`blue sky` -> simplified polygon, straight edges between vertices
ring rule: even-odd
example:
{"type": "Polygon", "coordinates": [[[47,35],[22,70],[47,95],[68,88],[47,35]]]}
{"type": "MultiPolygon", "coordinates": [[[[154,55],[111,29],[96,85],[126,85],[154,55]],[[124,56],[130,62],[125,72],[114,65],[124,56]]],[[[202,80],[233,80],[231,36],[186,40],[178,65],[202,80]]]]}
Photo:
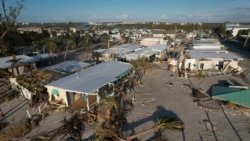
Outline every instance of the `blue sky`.
{"type": "MultiPolygon", "coordinates": [[[[223,22],[227,21],[236,22],[250,22],[250,0],[24,0],[24,8],[21,14],[18,18],[18,22],[86,22],[90,21],[99,22],[115,22],[119,21],[136,22],[152,21],[171,22],[223,22]]],[[[8,0],[11,1],[16,1],[14,0],[8,0]]]]}

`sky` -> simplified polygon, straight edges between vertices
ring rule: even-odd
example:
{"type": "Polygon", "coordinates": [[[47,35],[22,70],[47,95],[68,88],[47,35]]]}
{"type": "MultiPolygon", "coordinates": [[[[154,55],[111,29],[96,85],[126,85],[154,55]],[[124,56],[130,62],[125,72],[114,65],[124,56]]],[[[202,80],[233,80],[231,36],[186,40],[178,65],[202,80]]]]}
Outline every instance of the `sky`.
{"type": "MultiPolygon", "coordinates": [[[[212,23],[217,22],[223,22],[227,21],[232,22],[250,22],[250,0],[24,0],[24,8],[18,18],[17,22],[88,22],[148,22],[152,21],[163,22],[208,22],[212,23]]],[[[9,5],[13,5],[16,0],[7,0],[9,5]]]]}

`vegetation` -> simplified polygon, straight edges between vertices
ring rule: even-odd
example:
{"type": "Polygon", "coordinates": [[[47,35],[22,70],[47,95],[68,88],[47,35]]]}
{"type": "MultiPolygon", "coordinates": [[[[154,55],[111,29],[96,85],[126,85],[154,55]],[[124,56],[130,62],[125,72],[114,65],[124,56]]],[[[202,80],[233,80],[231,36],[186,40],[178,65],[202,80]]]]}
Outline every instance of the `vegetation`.
{"type": "Polygon", "coordinates": [[[14,76],[17,75],[17,76],[21,74],[20,73],[18,67],[18,63],[22,60],[24,59],[22,58],[16,58],[16,55],[11,56],[14,57],[10,60],[7,60],[6,63],[10,62],[11,64],[11,69],[14,76]],[[16,73],[15,75],[14,69],[15,67],[16,73]]]}
{"type": "Polygon", "coordinates": [[[198,81],[198,84],[197,89],[199,93],[201,90],[200,86],[201,84],[207,76],[204,74],[202,70],[199,70],[196,75],[195,77],[198,81]]]}
{"type": "Polygon", "coordinates": [[[56,77],[56,74],[50,71],[34,71],[29,74],[31,75],[21,75],[17,77],[17,81],[19,85],[21,85],[19,86],[20,90],[19,88],[20,93],[22,94],[21,88],[20,87],[21,86],[29,90],[32,94],[33,93],[30,106],[36,106],[41,102],[48,102],[48,95],[44,86],[43,83],[50,81],[53,77],[56,77]]]}
{"type": "Polygon", "coordinates": [[[15,25],[17,17],[20,15],[21,11],[23,8],[23,0],[17,1],[16,6],[10,6],[8,9],[6,6],[6,0],[1,0],[1,9],[2,9],[0,13],[0,47],[0,56],[2,56],[8,53],[9,49],[5,39],[4,38],[8,32],[13,30],[15,29],[15,25]]]}
{"type": "Polygon", "coordinates": [[[184,124],[180,121],[173,118],[165,117],[159,117],[156,123],[156,125],[151,128],[144,131],[131,136],[127,137],[128,140],[131,140],[135,138],[146,134],[150,132],[157,132],[159,130],[165,130],[180,131],[184,129],[184,124]]]}
{"type": "Polygon", "coordinates": [[[147,58],[145,57],[140,58],[136,59],[138,60],[134,60],[130,62],[134,67],[135,71],[135,76],[138,83],[141,84],[142,82],[142,78],[144,74],[145,74],[147,69],[150,68],[151,68],[151,66],[147,58]]]}

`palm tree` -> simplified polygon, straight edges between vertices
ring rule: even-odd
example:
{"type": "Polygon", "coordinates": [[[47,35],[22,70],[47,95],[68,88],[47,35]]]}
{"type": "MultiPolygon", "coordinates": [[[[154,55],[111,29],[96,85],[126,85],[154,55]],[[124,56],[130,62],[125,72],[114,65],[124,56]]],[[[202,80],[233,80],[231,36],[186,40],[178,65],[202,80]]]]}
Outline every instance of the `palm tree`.
{"type": "Polygon", "coordinates": [[[196,75],[195,77],[196,77],[198,81],[198,85],[197,89],[200,93],[200,89],[201,91],[200,85],[207,76],[205,74],[204,75],[202,70],[199,70],[196,75]]]}
{"type": "Polygon", "coordinates": [[[141,58],[137,59],[139,60],[134,60],[130,62],[134,67],[135,71],[136,78],[139,83],[139,85],[142,81],[143,74],[145,74],[147,69],[151,67],[151,66],[147,58],[143,57],[141,58]]]}
{"type": "Polygon", "coordinates": [[[99,61],[100,56],[101,58],[101,53],[97,52],[98,51],[93,51],[92,56],[95,60],[98,65],[99,61]]]}
{"type": "Polygon", "coordinates": [[[18,75],[20,74],[18,67],[18,63],[22,60],[24,59],[22,58],[16,58],[16,57],[15,53],[13,56],[12,54],[12,59],[11,60],[7,60],[6,63],[9,63],[7,62],[11,63],[11,69],[13,74],[15,75],[15,73],[14,72],[14,68],[16,68],[16,70],[17,74],[16,75],[18,75]]]}
{"type": "Polygon", "coordinates": [[[106,33],[105,32],[102,36],[102,42],[103,42],[105,47],[108,48],[110,47],[110,41],[109,43],[110,39],[110,35],[109,35],[106,33]]]}
{"type": "Polygon", "coordinates": [[[123,108],[119,108],[120,106],[118,103],[117,98],[114,96],[107,98],[100,104],[99,114],[105,114],[105,119],[96,129],[96,133],[95,140],[98,141],[114,141],[121,140],[120,136],[121,130],[122,124],[123,126],[126,122],[125,115],[123,108]],[[101,113],[104,112],[106,113],[101,113]]]}
{"type": "MultiPolygon", "coordinates": [[[[181,62],[181,67],[179,70],[178,68],[179,76],[180,77],[185,77],[185,73],[186,71],[185,67],[186,59],[189,58],[190,58],[187,53],[188,52],[185,51],[181,52],[181,56],[180,59],[182,59],[181,62]]],[[[179,68],[179,66],[177,67],[179,68]]]]}
{"type": "Polygon", "coordinates": [[[75,43],[73,39],[72,38],[68,38],[64,40],[64,42],[66,46],[64,57],[64,61],[66,61],[67,57],[68,50],[71,46],[72,49],[75,45],[75,43]]]}
{"type": "Polygon", "coordinates": [[[84,130],[84,128],[83,121],[86,119],[81,119],[79,115],[75,115],[73,116],[72,116],[70,120],[65,123],[62,127],[58,129],[58,133],[64,134],[64,136],[62,138],[66,136],[66,135],[70,135],[68,136],[74,139],[74,140],[81,141],[84,130]]]}
{"type": "Polygon", "coordinates": [[[156,125],[151,128],[136,134],[125,138],[128,140],[131,140],[138,137],[146,134],[150,132],[161,130],[165,130],[180,131],[184,129],[184,124],[180,121],[173,118],[163,117],[159,117],[157,122],[156,125]]]}
{"type": "Polygon", "coordinates": [[[44,45],[48,48],[49,52],[48,54],[49,54],[50,59],[53,59],[51,55],[52,53],[56,53],[56,55],[59,51],[57,44],[59,41],[60,40],[56,37],[51,37],[53,38],[46,38],[42,41],[44,45]]]}
{"type": "Polygon", "coordinates": [[[79,44],[80,44],[81,49],[79,50],[81,50],[81,54],[83,55],[83,51],[85,55],[86,53],[87,57],[90,51],[90,47],[92,44],[91,38],[92,39],[89,33],[86,33],[82,40],[81,40],[79,44]]]}

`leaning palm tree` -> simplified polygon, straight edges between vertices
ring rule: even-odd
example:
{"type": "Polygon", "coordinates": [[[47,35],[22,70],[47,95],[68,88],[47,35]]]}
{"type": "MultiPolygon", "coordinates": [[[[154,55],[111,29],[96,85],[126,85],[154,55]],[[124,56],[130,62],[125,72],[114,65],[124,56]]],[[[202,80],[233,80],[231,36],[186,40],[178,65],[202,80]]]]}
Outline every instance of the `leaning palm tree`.
{"type": "Polygon", "coordinates": [[[13,74],[14,74],[15,76],[14,69],[15,68],[16,69],[16,73],[18,73],[16,75],[18,75],[20,74],[18,67],[18,63],[22,60],[24,59],[22,58],[16,58],[16,57],[15,53],[12,57],[12,59],[6,61],[6,63],[11,63],[11,69],[13,74]]]}
{"type": "Polygon", "coordinates": [[[180,131],[184,129],[184,126],[183,122],[180,121],[173,118],[165,117],[159,117],[157,123],[156,121],[156,125],[149,129],[143,131],[134,135],[130,136],[125,139],[130,140],[131,140],[138,137],[154,131],[165,130],[180,131]]]}

